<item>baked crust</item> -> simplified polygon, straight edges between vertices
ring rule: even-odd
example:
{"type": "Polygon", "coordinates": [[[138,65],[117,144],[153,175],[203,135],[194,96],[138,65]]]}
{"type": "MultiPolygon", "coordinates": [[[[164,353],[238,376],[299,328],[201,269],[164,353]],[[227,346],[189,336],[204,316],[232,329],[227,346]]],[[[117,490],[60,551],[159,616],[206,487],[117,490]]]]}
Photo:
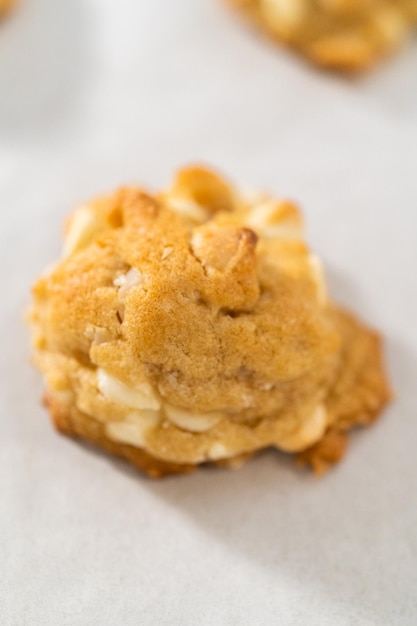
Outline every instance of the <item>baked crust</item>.
{"type": "Polygon", "coordinates": [[[352,428],[372,422],[391,396],[383,367],[380,337],[350,315],[336,308],[328,298],[321,264],[304,243],[301,215],[294,204],[264,195],[246,198],[216,174],[198,166],[181,171],[170,189],[156,195],[131,187],[78,208],[67,223],[64,258],[33,287],[34,302],[30,313],[36,362],[46,378],[46,404],[58,429],[68,435],[84,438],[121,457],[153,477],[190,471],[204,462],[236,467],[258,450],[272,446],[297,455],[320,473],[343,456],[345,433],[352,428]]]}
{"type": "Polygon", "coordinates": [[[260,30],[266,33],[276,40],[293,48],[314,63],[329,69],[346,72],[357,72],[368,68],[404,43],[417,21],[417,0],[226,0],[240,11],[260,30]]]}

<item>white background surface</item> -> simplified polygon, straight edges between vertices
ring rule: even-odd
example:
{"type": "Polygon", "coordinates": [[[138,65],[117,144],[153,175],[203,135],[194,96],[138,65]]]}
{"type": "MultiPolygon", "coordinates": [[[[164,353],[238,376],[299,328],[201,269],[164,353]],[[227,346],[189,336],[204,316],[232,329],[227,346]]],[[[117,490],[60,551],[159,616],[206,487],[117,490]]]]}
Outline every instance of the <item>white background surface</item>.
{"type": "Polygon", "coordinates": [[[70,0],[24,0],[19,10],[0,27],[0,193],[1,281],[0,368],[1,400],[0,475],[0,623],[4,626],[125,626],[202,625],[415,626],[417,622],[417,278],[417,45],[412,45],[368,77],[350,81],[318,73],[285,52],[254,36],[215,0],[70,0]],[[31,282],[43,267],[57,256],[62,219],[76,203],[128,181],[163,186],[179,165],[197,160],[213,164],[240,183],[298,199],[305,210],[311,241],[327,263],[333,294],[383,330],[387,337],[387,353],[398,400],[373,429],[356,434],[345,462],[321,481],[297,470],[283,454],[266,453],[237,472],[206,470],[187,477],[150,482],[123,465],[55,434],[40,403],[41,380],[28,363],[28,338],[21,320],[31,282]]]}

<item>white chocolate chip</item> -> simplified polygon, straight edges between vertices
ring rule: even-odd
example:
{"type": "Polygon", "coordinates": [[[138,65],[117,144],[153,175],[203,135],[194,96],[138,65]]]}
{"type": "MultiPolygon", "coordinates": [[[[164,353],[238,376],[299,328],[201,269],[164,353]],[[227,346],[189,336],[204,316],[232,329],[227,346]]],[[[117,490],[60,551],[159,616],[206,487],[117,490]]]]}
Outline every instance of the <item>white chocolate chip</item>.
{"type": "Polygon", "coordinates": [[[164,260],[170,256],[174,250],[175,249],[171,246],[166,246],[168,247],[165,247],[162,254],[161,259],[164,260]]]}
{"type": "Polygon", "coordinates": [[[302,236],[299,229],[295,225],[287,224],[283,223],[283,224],[272,225],[262,228],[261,234],[268,239],[278,239],[291,241],[295,241],[300,240],[302,236]]]}
{"type": "Polygon", "coordinates": [[[308,419],[304,421],[298,429],[289,435],[279,440],[277,447],[288,452],[294,452],[302,450],[312,445],[322,438],[327,426],[327,411],[324,405],[320,404],[312,413],[308,419]]]}
{"type": "Polygon", "coordinates": [[[97,381],[98,387],[103,396],[116,404],[121,404],[131,408],[140,409],[149,409],[155,411],[159,409],[161,404],[155,392],[150,384],[145,382],[138,385],[134,388],[129,386],[110,375],[102,369],[97,369],[97,381]]]}
{"type": "Polygon", "coordinates": [[[209,450],[207,455],[209,460],[217,460],[224,459],[230,457],[233,453],[227,449],[225,445],[219,442],[216,442],[210,446],[209,450]]]}
{"type": "Polygon", "coordinates": [[[93,209],[88,205],[83,205],[76,210],[71,220],[68,232],[65,239],[63,250],[63,258],[70,256],[88,245],[97,229],[97,221],[93,209]]]}
{"type": "Polygon", "coordinates": [[[325,277],[324,272],[323,265],[319,257],[313,254],[309,254],[308,260],[311,270],[312,277],[316,287],[318,301],[321,306],[325,306],[328,302],[328,298],[325,277]]]}
{"type": "Polygon", "coordinates": [[[289,36],[302,24],[307,13],[308,8],[305,0],[261,0],[261,10],[270,28],[275,31],[289,36]]]}
{"type": "Polygon", "coordinates": [[[139,285],[143,284],[143,274],[136,268],[132,267],[126,274],[122,274],[117,277],[113,282],[114,286],[119,288],[119,294],[122,298],[128,290],[133,287],[139,285]]]}
{"type": "Polygon", "coordinates": [[[84,333],[85,337],[91,341],[94,346],[103,344],[110,341],[112,337],[110,333],[106,328],[98,326],[92,324],[88,324],[85,329],[84,333]]]}
{"type": "Polygon", "coordinates": [[[146,439],[149,432],[157,426],[160,418],[157,412],[149,410],[137,411],[128,415],[123,421],[115,421],[107,423],[105,427],[106,435],[111,439],[118,442],[127,444],[135,447],[142,448],[146,446],[146,439]]]}
{"type": "Polygon", "coordinates": [[[280,206],[276,201],[265,199],[261,202],[254,205],[247,218],[247,225],[252,228],[261,235],[268,239],[301,240],[303,237],[301,222],[293,217],[280,217],[280,206]]]}
{"type": "Polygon", "coordinates": [[[123,301],[127,294],[129,290],[136,286],[139,286],[143,284],[143,276],[142,272],[133,266],[127,273],[119,275],[113,282],[113,284],[118,290],[119,302],[118,311],[119,317],[122,323],[124,319],[125,313],[125,306],[123,301]]]}
{"type": "Polygon", "coordinates": [[[207,218],[207,214],[203,207],[194,202],[190,200],[179,197],[169,196],[167,199],[169,207],[175,212],[190,219],[195,222],[200,223],[204,222],[207,218]]]}
{"type": "Polygon", "coordinates": [[[239,196],[240,202],[246,205],[250,205],[251,206],[259,204],[270,198],[264,193],[256,189],[249,187],[244,186],[239,188],[239,196]]]}
{"type": "Polygon", "coordinates": [[[174,424],[183,430],[194,432],[204,432],[209,430],[215,426],[223,418],[223,414],[219,412],[201,413],[203,414],[194,413],[166,404],[164,407],[168,419],[174,424]]]}

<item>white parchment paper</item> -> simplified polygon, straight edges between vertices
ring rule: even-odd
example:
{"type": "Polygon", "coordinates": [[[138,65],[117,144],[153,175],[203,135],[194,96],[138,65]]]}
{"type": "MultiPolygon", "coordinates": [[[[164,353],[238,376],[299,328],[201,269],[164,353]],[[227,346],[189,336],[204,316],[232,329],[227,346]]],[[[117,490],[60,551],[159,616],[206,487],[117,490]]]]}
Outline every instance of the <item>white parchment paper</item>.
{"type": "Polygon", "coordinates": [[[413,43],[370,75],[352,81],[322,74],[256,36],[216,0],[21,0],[21,7],[0,26],[0,237],[1,241],[0,368],[0,625],[5,626],[153,626],[174,625],[415,626],[417,619],[417,44],[413,43]],[[381,329],[387,337],[387,355],[398,399],[375,427],[354,436],[345,462],[322,480],[297,470],[285,455],[267,452],[237,472],[206,470],[187,477],[150,482],[120,463],[55,434],[39,401],[42,391],[41,379],[28,363],[28,337],[21,319],[32,280],[58,253],[62,220],[75,204],[124,183],[166,184],[176,167],[194,160],[214,165],[239,183],[298,200],[304,208],[312,244],[325,260],[333,295],[381,329]]]}

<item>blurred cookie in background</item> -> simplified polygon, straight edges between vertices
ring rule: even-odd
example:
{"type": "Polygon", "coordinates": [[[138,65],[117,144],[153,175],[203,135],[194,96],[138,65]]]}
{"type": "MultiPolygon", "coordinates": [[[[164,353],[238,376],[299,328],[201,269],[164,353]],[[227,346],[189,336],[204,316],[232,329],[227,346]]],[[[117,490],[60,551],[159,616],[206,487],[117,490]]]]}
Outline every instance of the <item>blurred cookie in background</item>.
{"type": "Polygon", "coordinates": [[[0,19],[5,14],[16,4],[17,4],[17,0],[0,0],[0,19]]]}
{"type": "Polygon", "coordinates": [[[417,21],[417,0],[226,0],[243,12],[258,28],[279,41],[295,49],[314,63],[325,68],[343,72],[355,72],[365,70],[396,49],[406,41],[417,21]]]}
{"type": "Polygon", "coordinates": [[[0,15],[2,15],[6,12],[14,5],[17,3],[17,0],[0,0],[0,15]]]}

